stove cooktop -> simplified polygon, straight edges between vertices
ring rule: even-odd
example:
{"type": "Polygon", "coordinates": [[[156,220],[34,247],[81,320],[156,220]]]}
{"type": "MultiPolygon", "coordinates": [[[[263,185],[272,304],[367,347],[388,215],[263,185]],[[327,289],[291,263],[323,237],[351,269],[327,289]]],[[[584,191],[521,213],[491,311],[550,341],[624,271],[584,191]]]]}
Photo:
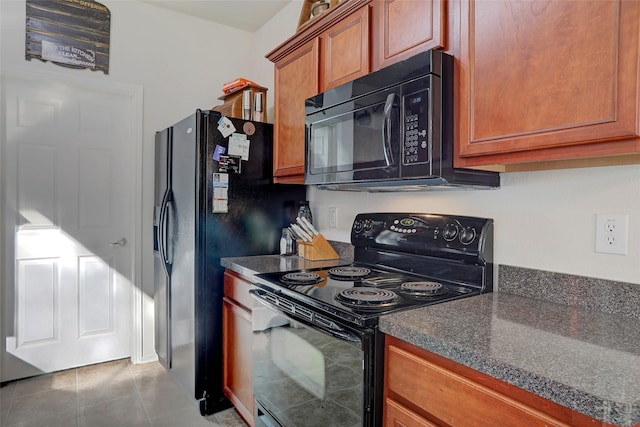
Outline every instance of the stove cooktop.
{"type": "Polygon", "coordinates": [[[267,273],[256,275],[259,281],[256,285],[268,291],[285,294],[305,304],[348,321],[361,325],[375,325],[380,316],[394,312],[443,302],[479,294],[480,290],[469,287],[400,272],[389,271],[352,264],[333,268],[276,273],[267,273]]]}

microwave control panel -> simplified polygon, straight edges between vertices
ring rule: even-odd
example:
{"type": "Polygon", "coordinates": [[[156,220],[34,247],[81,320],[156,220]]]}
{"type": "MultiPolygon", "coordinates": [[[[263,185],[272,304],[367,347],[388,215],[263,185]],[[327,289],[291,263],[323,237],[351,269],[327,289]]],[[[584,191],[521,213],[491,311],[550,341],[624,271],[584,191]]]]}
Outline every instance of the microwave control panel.
{"type": "Polygon", "coordinates": [[[429,121],[429,103],[428,99],[429,95],[428,88],[420,91],[404,96],[404,115],[403,164],[407,165],[427,163],[431,162],[428,125],[429,121]]]}

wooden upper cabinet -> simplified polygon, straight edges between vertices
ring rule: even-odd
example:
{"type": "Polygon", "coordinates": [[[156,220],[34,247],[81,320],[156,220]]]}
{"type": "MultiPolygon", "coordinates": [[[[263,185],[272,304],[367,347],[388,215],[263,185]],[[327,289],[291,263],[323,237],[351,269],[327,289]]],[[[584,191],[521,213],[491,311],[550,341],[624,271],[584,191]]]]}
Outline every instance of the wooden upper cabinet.
{"type": "Polygon", "coordinates": [[[306,99],[318,93],[319,39],[314,39],[275,63],[274,128],[274,181],[282,183],[303,183],[304,167],[304,152],[305,138],[304,131],[305,109],[304,103],[306,99]]]}
{"type": "Polygon", "coordinates": [[[458,139],[457,166],[472,166],[587,157],[640,152],[639,69],[640,2],[619,0],[605,1],[562,1],[528,2],[504,0],[481,1],[463,0],[453,2],[454,12],[459,14],[461,28],[457,70],[459,82],[458,139]]]}
{"type": "Polygon", "coordinates": [[[445,30],[446,10],[443,0],[426,0],[422,1],[408,0],[375,0],[371,3],[374,11],[375,26],[374,37],[374,69],[379,69],[427,50],[443,48],[445,44],[445,30]]]}
{"type": "Polygon", "coordinates": [[[320,36],[322,53],[321,66],[321,92],[367,74],[370,69],[369,62],[369,7],[363,7],[332,26],[320,36]]]}

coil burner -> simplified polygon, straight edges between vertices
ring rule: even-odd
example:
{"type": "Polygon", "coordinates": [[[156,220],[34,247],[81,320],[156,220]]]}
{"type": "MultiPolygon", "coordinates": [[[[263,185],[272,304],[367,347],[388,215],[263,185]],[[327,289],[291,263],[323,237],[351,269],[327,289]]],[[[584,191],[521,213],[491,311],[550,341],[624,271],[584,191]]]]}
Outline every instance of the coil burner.
{"type": "Polygon", "coordinates": [[[428,298],[445,294],[448,292],[448,289],[440,283],[429,281],[419,281],[415,282],[406,282],[400,285],[400,292],[405,295],[414,298],[428,298]]]}
{"type": "Polygon", "coordinates": [[[367,268],[362,267],[348,266],[343,266],[341,267],[337,267],[331,268],[328,272],[329,276],[334,279],[339,280],[350,280],[359,279],[366,276],[370,274],[371,270],[367,268]]]}
{"type": "Polygon", "coordinates": [[[286,274],[281,277],[281,281],[285,284],[292,285],[307,285],[320,283],[323,280],[321,276],[315,273],[305,272],[294,272],[286,274]]]}
{"type": "Polygon", "coordinates": [[[336,297],[337,300],[348,307],[360,309],[378,309],[396,305],[400,300],[398,294],[393,291],[383,289],[368,287],[356,287],[342,290],[336,297]]]}

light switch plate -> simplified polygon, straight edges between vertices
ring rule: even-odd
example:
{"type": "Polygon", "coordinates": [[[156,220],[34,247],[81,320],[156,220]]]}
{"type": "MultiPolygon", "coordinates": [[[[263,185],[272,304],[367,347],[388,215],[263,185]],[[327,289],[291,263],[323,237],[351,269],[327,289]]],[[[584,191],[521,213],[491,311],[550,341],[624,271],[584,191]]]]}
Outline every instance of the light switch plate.
{"type": "Polygon", "coordinates": [[[338,227],[337,226],[337,220],[338,208],[336,207],[330,207],[329,210],[329,227],[334,228],[338,227]]]}

